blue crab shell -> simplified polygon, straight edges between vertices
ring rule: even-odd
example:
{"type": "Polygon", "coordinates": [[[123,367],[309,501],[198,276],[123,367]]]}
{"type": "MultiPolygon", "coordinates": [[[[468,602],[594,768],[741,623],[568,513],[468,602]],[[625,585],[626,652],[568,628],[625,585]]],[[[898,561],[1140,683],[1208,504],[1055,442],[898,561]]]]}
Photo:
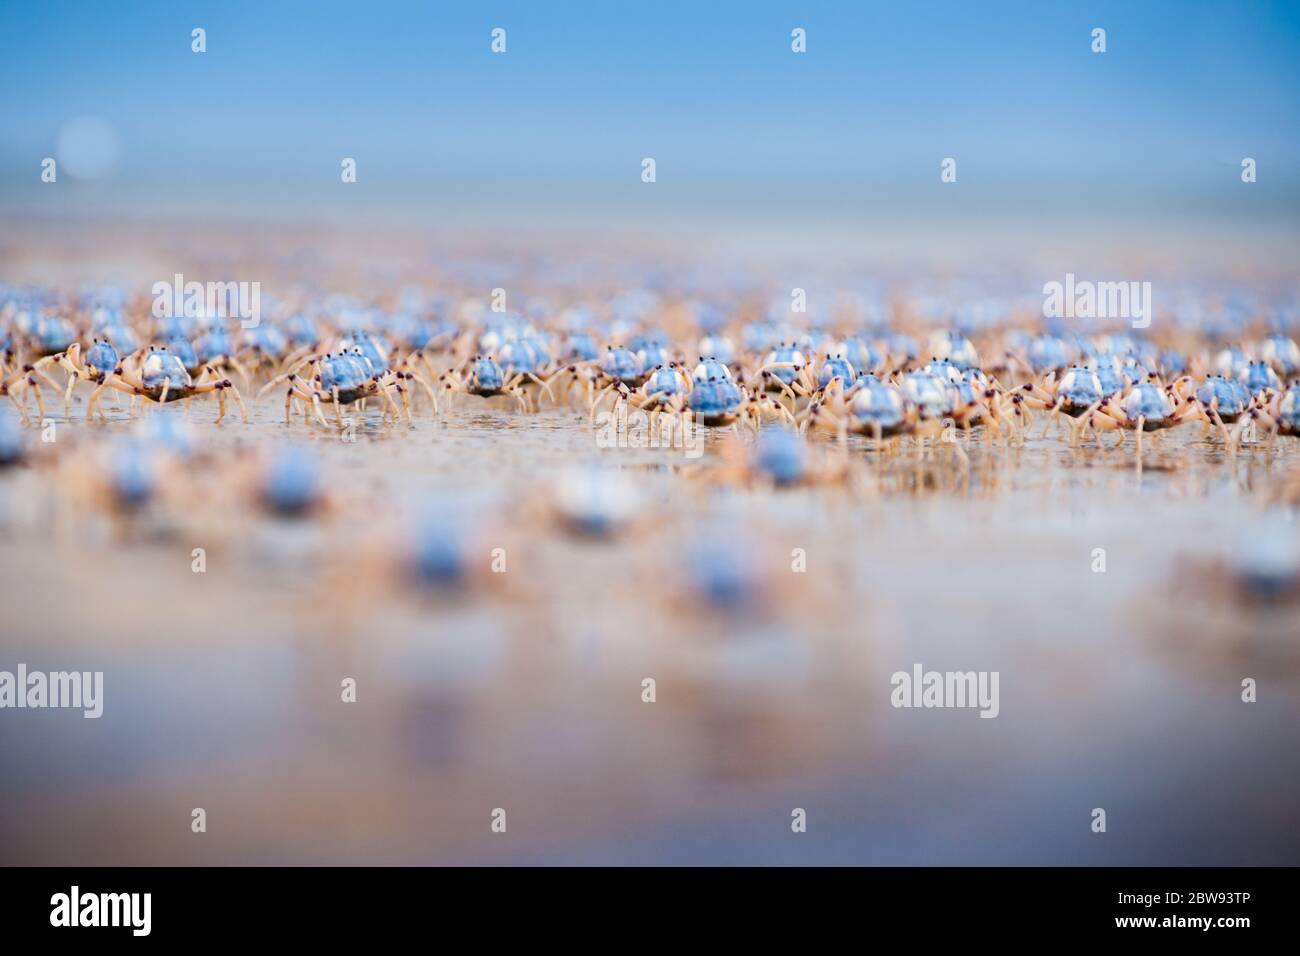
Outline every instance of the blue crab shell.
{"type": "Polygon", "coordinates": [[[502,370],[495,360],[489,357],[481,357],[475,360],[471,368],[470,379],[470,386],[471,390],[479,393],[489,395],[497,393],[504,387],[505,379],[502,370]]]}
{"type": "Polygon", "coordinates": [[[1300,345],[1290,338],[1281,334],[1275,334],[1268,337],[1263,344],[1260,353],[1264,360],[1273,364],[1280,370],[1283,375],[1289,376],[1300,370],[1300,345]]]}
{"type": "Polygon", "coordinates": [[[246,346],[252,349],[275,358],[282,358],[287,350],[287,340],[282,332],[274,326],[268,325],[261,325],[253,328],[246,330],[246,346]]]}
{"type": "Polygon", "coordinates": [[[410,558],[409,571],[417,584],[438,589],[457,587],[463,583],[469,574],[458,528],[449,523],[438,520],[426,520],[422,526],[410,558]]]}
{"type": "Polygon", "coordinates": [[[692,580],[701,598],[718,610],[726,612],[737,612],[752,604],[757,598],[757,583],[744,561],[728,548],[710,541],[702,541],[691,554],[691,570],[692,580]]]}
{"type": "Polygon", "coordinates": [[[149,501],[155,491],[155,477],[147,452],[136,443],[122,445],[113,456],[109,470],[109,485],[114,499],[120,507],[130,510],[139,508],[149,501]]]}
{"type": "Polygon", "coordinates": [[[320,335],[315,323],[309,317],[297,312],[284,321],[284,332],[289,341],[295,346],[314,345],[320,341],[320,335]]]}
{"type": "Polygon", "coordinates": [[[882,435],[889,435],[904,427],[906,420],[906,400],[898,389],[886,384],[873,376],[864,376],[859,381],[859,388],[850,404],[850,414],[861,432],[873,432],[878,425],[882,435]]]}
{"type": "Polygon", "coordinates": [[[1031,367],[1037,372],[1041,373],[1065,367],[1069,362],[1069,348],[1064,340],[1056,336],[1044,335],[1033,339],[1029,346],[1029,359],[1031,367]]]}
{"type": "Polygon", "coordinates": [[[341,398],[363,388],[371,376],[362,356],[350,353],[327,356],[320,364],[320,391],[331,396],[334,389],[338,388],[341,398]]]}
{"type": "Polygon", "coordinates": [[[936,359],[925,365],[923,371],[948,382],[960,382],[964,380],[964,373],[957,365],[946,359],[936,359]]]}
{"type": "Polygon", "coordinates": [[[819,370],[818,381],[818,386],[825,389],[834,379],[839,379],[842,385],[847,386],[855,382],[856,374],[852,365],[845,359],[828,355],[819,370]]]}
{"type": "Polygon", "coordinates": [[[184,338],[175,338],[167,341],[166,348],[170,353],[175,355],[188,371],[192,374],[197,373],[202,364],[195,349],[189,340],[184,338]]]}
{"type": "Polygon", "coordinates": [[[1119,361],[1117,357],[1108,353],[1094,355],[1091,366],[1104,396],[1111,396],[1123,391],[1127,384],[1121,371],[1119,361]]]}
{"type": "Polygon", "coordinates": [[[196,445],[193,433],[187,426],[183,418],[170,415],[147,416],[137,427],[135,438],[140,447],[162,452],[186,460],[193,455],[196,445]]]}
{"type": "Polygon", "coordinates": [[[696,322],[700,329],[709,334],[717,333],[726,325],[727,315],[725,311],[709,304],[697,303],[694,310],[696,322]]]}
{"type": "Polygon", "coordinates": [[[563,352],[566,358],[582,361],[591,361],[596,359],[600,353],[595,339],[588,333],[578,332],[569,336],[564,345],[563,352]]]}
{"type": "Polygon", "coordinates": [[[420,343],[420,347],[425,349],[440,350],[449,347],[459,332],[457,326],[452,322],[444,318],[438,318],[425,323],[424,327],[427,334],[424,342],[420,343]]]}
{"type": "Polygon", "coordinates": [[[951,394],[945,380],[931,373],[923,372],[912,372],[903,377],[902,386],[904,396],[921,410],[923,417],[941,417],[952,412],[951,394]]]}
{"type": "Polygon", "coordinates": [[[188,339],[196,331],[197,323],[192,316],[179,315],[165,318],[160,321],[155,331],[157,339],[165,341],[172,339],[188,339]]]}
{"type": "Polygon", "coordinates": [[[1280,431],[1290,434],[1300,434],[1300,388],[1294,385],[1284,396],[1279,404],[1280,431]]]}
{"type": "Polygon", "coordinates": [[[134,331],[124,325],[106,327],[102,333],[106,340],[111,342],[121,356],[135,351],[141,346],[140,340],[134,331]]]}
{"type": "Polygon", "coordinates": [[[379,374],[387,370],[389,349],[381,339],[367,332],[360,331],[352,334],[348,339],[343,342],[343,347],[348,350],[359,354],[363,358],[370,375],[379,374]]]}
{"type": "Polygon", "coordinates": [[[918,345],[912,337],[901,334],[891,335],[888,341],[888,350],[893,357],[910,361],[916,359],[919,354],[918,345]]]}
{"type": "Polygon", "coordinates": [[[539,369],[539,360],[537,352],[530,340],[526,339],[520,339],[504,343],[497,352],[497,360],[503,372],[509,377],[521,372],[533,372],[539,369]]]}
{"type": "Polygon", "coordinates": [[[1280,390],[1281,383],[1277,375],[1265,361],[1254,361],[1249,363],[1246,369],[1239,379],[1253,396],[1267,389],[1280,390]]]}
{"type": "Polygon", "coordinates": [[[119,355],[109,342],[102,340],[97,340],[85,353],[83,364],[97,377],[116,368],[119,360],[119,355]]]}
{"type": "Polygon", "coordinates": [[[868,342],[858,337],[849,337],[843,341],[839,350],[840,354],[855,368],[865,372],[877,368],[883,361],[882,354],[868,342]]]}
{"type": "Polygon", "coordinates": [[[1139,418],[1145,419],[1144,431],[1161,427],[1172,414],[1172,409],[1163,390],[1151,382],[1138,382],[1123,400],[1123,410],[1129,421],[1135,424],[1139,418]]]}
{"type": "Polygon", "coordinates": [[[733,382],[725,379],[712,378],[706,381],[697,381],[690,394],[689,407],[707,425],[728,424],[733,421],[743,402],[743,396],[733,382]]]}
{"type": "Polygon", "coordinates": [[[601,369],[607,376],[628,384],[634,384],[640,381],[643,374],[643,369],[636,355],[628,349],[620,347],[610,347],[601,359],[601,369]]]}
{"type": "Polygon", "coordinates": [[[652,371],[645,386],[646,395],[660,395],[666,397],[684,393],[687,388],[682,376],[675,367],[661,366],[652,371]]]}
{"type": "Polygon", "coordinates": [[[628,343],[629,350],[635,353],[655,349],[662,351],[669,341],[668,337],[661,331],[656,329],[649,329],[632,336],[628,343]]]}
{"type": "Polygon", "coordinates": [[[736,354],[734,346],[728,338],[718,335],[706,335],[698,342],[698,354],[716,356],[720,362],[728,365],[735,361],[736,354]]]}
{"type": "Polygon", "coordinates": [[[1103,390],[1097,375],[1089,369],[1074,366],[1067,370],[1058,383],[1056,394],[1062,411],[1067,414],[1078,415],[1103,397],[1103,390]]]}
{"type": "Polygon", "coordinates": [[[697,382],[704,382],[714,379],[732,382],[732,375],[729,368],[714,357],[702,358],[693,371],[692,378],[697,382]]]}
{"type": "Polygon", "coordinates": [[[287,517],[298,516],[308,512],[320,501],[321,489],[319,474],[310,457],[301,450],[289,449],[276,455],[270,463],[261,488],[262,499],[271,511],[287,517]]]}
{"type": "Polygon", "coordinates": [[[524,339],[532,349],[537,363],[535,369],[540,372],[548,367],[552,360],[552,346],[547,337],[531,334],[524,339]]]}
{"type": "Polygon", "coordinates": [[[73,326],[68,320],[55,316],[43,315],[37,323],[34,334],[38,350],[44,355],[52,355],[65,350],[77,340],[76,332],[73,326]]]}
{"type": "Polygon", "coordinates": [[[969,339],[959,333],[941,330],[932,335],[929,343],[934,357],[938,359],[948,359],[962,369],[979,366],[978,354],[969,339]]]}
{"type": "Polygon", "coordinates": [[[745,326],[741,333],[741,342],[744,349],[750,352],[760,352],[769,348],[779,338],[775,326],[760,322],[755,322],[745,326]]]}
{"type": "Polygon", "coordinates": [[[1125,333],[1115,333],[1099,337],[1098,344],[1101,352],[1123,356],[1137,355],[1140,351],[1140,346],[1138,342],[1132,335],[1125,333]]]}
{"type": "Polygon", "coordinates": [[[657,366],[667,364],[670,360],[668,355],[664,348],[657,343],[648,343],[636,352],[638,363],[643,370],[651,369],[657,366]]]}
{"type": "Polygon", "coordinates": [[[178,356],[164,348],[148,352],[141,367],[141,378],[145,388],[158,389],[162,387],[165,379],[170,381],[171,394],[176,395],[179,390],[191,385],[192,380],[182,361],[178,356]]]}
{"type": "Polygon", "coordinates": [[[948,383],[948,388],[950,395],[950,404],[953,409],[973,407],[976,403],[976,398],[974,390],[968,381],[962,380],[948,383]]]}
{"type": "Polygon", "coordinates": [[[200,361],[206,363],[230,355],[232,350],[232,342],[228,333],[221,329],[214,329],[197,338],[194,343],[194,349],[200,361]]]}
{"type": "Polygon", "coordinates": [[[1208,411],[1213,403],[1217,402],[1217,412],[1222,420],[1229,423],[1234,422],[1246,408],[1250,397],[1243,388],[1236,387],[1238,383],[1226,379],[1221,376],[1214,375],[1207,378],[1196,390],[1196,397],[1208,411]]]}
{"type": "MultiPolygon", "coordinates": [[[[782,344],[768,353],[764,360],[764,364],[786,363],[800,367],[806,364],[806,359],[803,353],[796,346],[782,344]]],[[[769,375],[787,385],[794,381],[797,373],[795,368],[789,367],[769,369],[769,375]]],[[[774,389],[779,390],[779,386],[773,385],[774,389]]]]}
{"type": "Polygon", "coordinates": [[[785,486],[795,484],[805,477],[807,470],[807,454],[804,441],[788,427],[764,430],[758,443],[755,459],[757,469],[771,477],[777,485],[785,486]]]}
{"type": "Polygon", "coordinates": [[[1238,378],[1246,370],[1249,359],[1240,347],[1232,346],[1221,351],[1215,358],[1215,367],[1218,373],[1228,378],[1238,378]]]}
{"type": "Polygon", "coordinates": [[[1158,361],[1159,368],[1166,377],[1174,377],[1185,372],[1187,365],[1185,357],[1179,352],[1172,350],[1166,350],[1160,353],[1158,361]]]}

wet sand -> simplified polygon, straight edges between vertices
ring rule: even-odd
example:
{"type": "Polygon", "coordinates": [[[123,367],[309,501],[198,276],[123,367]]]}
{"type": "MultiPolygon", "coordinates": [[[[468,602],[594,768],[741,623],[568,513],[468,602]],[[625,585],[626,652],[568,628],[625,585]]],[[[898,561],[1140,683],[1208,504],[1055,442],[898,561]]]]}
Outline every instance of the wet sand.
{"type": "MultiPolygon", "coordinates": [[[[1237,560],[1264,522],[1296,541],[1295,511],[1263,510],[1264,495],[1300,463],[1295,440],[1225,459],[1221,444],[1190,426],[1149,446],[1139,474],[1132,450],[1071,449],[1038,423],[1024,449],[970,443],[968,472],[942,451],[926,462],[913,451],[877,466],[861,441],[851,444],[869,474],[859,490],[722,488],[704,477],[720,453],[716,436],[698,461],[672,450],[598,449],[583,412],[549,410],[530,416],[467,398],[441,419],[392,428],[368,411],[353,444],[298,420],[286,428],[278,401],[256,403],[252,423],[212,425],[213,406],[197,403],[188,415],[201,448],[219,458],[174,475],[186,509],[147,514],[125,531],[66,501],[63,471],[38,464],[0,476],[0,578],[5,584],[0,666],[104,671],[106,708],[98,721],[67,711],[8,711],[0,722],[0,854],[8,864],[430,863],[1249,864],[1300,862],[1300,755],[1293,738],[1300,707],[1300,610],[1241,598],[1210,581],[1209,560],[1237,560]],[[340,502],[327,520],[299,524],[252,516],[222,455],[291,439],[309,443],[340,502]],[[545,517],[551,481],[575,460],[616,467],[644,498],[643,520],[614,541],[577,540],[545,517]],[[463,515],[478,570],[460,593],[432,595],[396,582],[384,561],[430,508],[463,515]],[[890,675],[918,663],[939,670],[998,670],[1000,715],[890,707],[890,675]],[[703,536],[732,550],[766,597],[753,611],[725,612],[698,600],[689,558],[703,536]],[[1259,702],[1241,702],[1242,678],[1258,680],[1259,702]],[[1107,809],[1108,832],[1090,832],[1092,808],[1107,809]],[[791,833],[793,807],[807,810],[808,833],[791,833]],[[190,832],[193,807],[207,810],[207,833],[190,832]],[[490,831],[493,809],[507,810],[507,833],[490,831]],[[357,680],[356,703],[339,699],[345,677],[357,680]],[[493,549],[505,548],[506,573],[490,571],[493,549]],[[791,572],[793,549],[805,550],[807,573],[791,572]],[[1093,573],[1094,548],[1106,549],[1106,573],[1093,573]],[[656,702],[641,701],[645,677],[656,680],[656,702]],[[192,549],[202,547],[207,571],[192,572],[192,549]]],[[[132,427],[123,412],[109,425],[85,425],[78,406],[57,430],[61,468],[132,427]]]]}

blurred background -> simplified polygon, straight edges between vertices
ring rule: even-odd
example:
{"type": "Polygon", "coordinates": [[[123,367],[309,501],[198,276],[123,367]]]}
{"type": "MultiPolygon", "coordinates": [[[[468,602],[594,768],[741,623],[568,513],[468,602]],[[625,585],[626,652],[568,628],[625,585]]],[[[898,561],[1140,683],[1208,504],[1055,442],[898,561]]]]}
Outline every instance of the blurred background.
{"type": "Polygon", "coordinates": [[[0,213],[12,224],[62,217],[337,225],[352,230],[395,227],[496,239],[565,234],[586,242],[611,233],[755,254],[790,253],[970,265],[972,258],[1054,256],[1053,271],[1107,257],[1249,268],[1284,260],[1295,241],[1300,197],[1300,15],[1295,3],[916,3],[889,5],[795,3],[445,4],[381,1],[367,4],[133,3],[126,9],[91,3],[6,4],[0,12],[0,213]],[[40,183],[40,160],[50,155],[62,162],[58,189],[40,183]],[[958,183],[939,183],[939,163],[956,158],[958,183]],[[507,30],[507,54],[490,53],[490,30],[507,30]],[[357,159],[357,183],[339,182],[343,157],[357,159]],[[643,157],[656,158],[658,182],[640,183],[643,157]],[[1258,182],[1241,183],[1242,157],[1257,160],[1258,182]],[[792,54],[790,33],[805,28],[809,52],[792,54]],[[190,31],[205,28],[207,53],[191,53],[190,31]],[[1106,53],[1090,51],[1095,27],[1106,29],[1106,53]]]}

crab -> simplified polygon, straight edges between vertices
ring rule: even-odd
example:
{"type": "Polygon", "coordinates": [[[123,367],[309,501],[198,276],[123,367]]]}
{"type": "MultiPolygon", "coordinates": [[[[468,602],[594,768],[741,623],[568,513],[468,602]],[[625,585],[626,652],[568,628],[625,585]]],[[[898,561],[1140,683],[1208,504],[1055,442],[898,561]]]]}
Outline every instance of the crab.
{"type": "Polygon", "coordinates": [[[1018,400],[1030,408],[1049,411],[1056,415],[1064,415],[1069,420],[1071,441],[1075,441],[1082,424],[1101,403],[1106,396],[1100,378],[1094,370],[1080,365],[1073,365],[1060,374],[1054,371],[1047,373],[1040,383],[1026,383],[1015,393],[1018,400]]]}
{"type": "MultiPolygon", "coordinates": [[[[828,352],[819,363],[798,363],[802,353],[796,350],[792,353],[795,360],[767,361],[758,369],[768,387],[777,382],[777,389],[790,395],[793,401],[794,394],[806,398],[816,395],[824,395],[833,390],[838,391],[842,398],[848,399],[857,377],[855,370],[847,358],[828,352]],[[793,377],[787,382],[783,373],[793,372],[793,377]]],[[[790,354],[790,346],[774,351],[770,355],[790,354]]]]}
{"type": "Polygon", "coordinates": [[[560,370],[555,377],[565,380],[562,395],[569,396],[574,384],[583,384],[592,418],[607,394],[621,386],[630,389],[636,388],[643,384],[647,376],[647,372],[636,354],[627,348],[610,345],[596,366],[589,362],[572,364],[560,370]]]}
{"type": "Polygon", "coordinates": [[[846,455],[813,446],[791,427],[775,427],[763,430],[755,444],[747,445],[738,438],[731,438],[722,447],[717,465],[701,473],[712,482],[748,485],[777,489],[845,484],[855,491],[860,489],[863,475],[859,464],[846,455]]]}
{"type": "Polygon", "coordinates": [[[792,398],[794,393],[789,390],[801,371],[807,364],[807,360],[802,351],[793,343],[781,343],[767,353],[757,371],[763,383],[763,390],[777,392],[790,391],[792,398]]]}
{"type": "Polygon", "coordinates": [[[1178,426],[1195,417],[1199,405],[1194,399],[1189,399],[1176,407],[1170,403],[1168,392],[1155,381],[1144,381],[1136,384],[1120,399],[1105,398],[1084,419],[1081,425],[1082,433],[1120,430],[1120,440],[1116,447],[1124,443],[1124,430],[1134,430],[1139,460],[1142,453],[1142,437],[1144,432],[1154,432],[1178,426]]]}
{"type": "Polygon", "coordinates": [[[290,423],[293,402],[300,402],[305,419],[309,410],[315,415],[317,422],[329,427],[321,407],[327,403],[333,406],[337,425],[341,429],[346,426],[342,413],[342,406],[351,405],[373,397],[381,398],[385,405],[384,419],[398,419],[402,413],[392,395],[396,391],[402,399],[408,422],[410,418],[409,403],[400,384],[381,374],[376,374],[359,349],[354,349],[308,357],[292,371],[268,382],[259,395],[286,380],[288,384],[285,396],[285,423],[290,423]]]}
{"type": "Polygon", "coordinates": [[[251,485],[253,501],[264,512],[273,517],[291,520],[319,516],[331,510],[334,504],[322,479],[318,463],[301,448],[291,446],[275,452],[266,460],[258,462],[251,485]]]}
{"type": "Polygon", "coordinates": [[[1057,336],[1044,334],[1034,337],[1029,343],[1027,351],[1028,366],[1037,374],[1059,372],[1071,364],[1070,359],[1072,353],[1078,355],[1067,341],[1057,336]]]}
{"type": "MultiPolygon", "coordinates": [[[[185,430],[177,426],[173,416],[158,416],[166,425],[147,419],[139,423],[126,438],[94,450],[88,455],[67,456],[60,463],[60,477],[72,500],[82,507],[104,515],[119,537],[126,537],[143,515],[161,504],[177,515],[187,513],[194,503],[196,488],[192,483],[174,480],[185,468],[193,453],[193,447],[185,430]]],[[[83,533],[83,524],[78,521],[68,529],[74,534],[83,533]]]]}
{"type": "MultiPolygon", "coordinates": [[[[883,439],[910,436],[926,442],[948,437],[955,424],[953,416],[954,391],[951,383],[945,383],[932,373],[916,372],[904,377],[902,386],[886,382],[873,375],[862,375],[845,411],[838,412],[816,403],[811,407],[806,427],[813,428],[822,420],[834,427],[843,445],[849,432],[871,437],[877,449],[882,448],[883,439]]],[[[963,463],[968,460],[964,450],[953,442],[963,463]]]]}
{"type": "Polygon", "coordinates": [[[1190,407],[1191,417],[1199,418],[1209,426],[1217,427],[1224,437],[1225,445],[1230,451],[1234,450],[1239,431],[1231,430],[1226,426],[1236,423],[1245,414],[1252,404],[1251,394],[1241,382],[1218,375],[1211,375],[1193,392],[1195,401],[1190,407]]]}
{"type": "Polygon", "coordinates": [[[193,347],[198,361],[219,371],[232,370],[238,374],[245,389],[251,388],[251,379],[247,368],[234,357],[234,345],[229,333],[219,327],[213,327],[194,340],[193,347]]]}
{"type": "Polygon", "coordinates": [[[504,374],[514,382],[527,402],[535,397],[529,393],[529,386],[535,386],[538,392],[535,405],[540,405],[540,395],[543,391],[554,402],[549,382],[545,377],[551,373],[549,352],[539,338],[531,336],[526,336],[503,343],[497,353],[496,359],[504,374]]]}
{"type": "Polygon", "coordinates": [[[883,438],[901,434],[907,430],[915,416],[911,414],[915,408],[904,396],[899,388],[883,381],[873,375],[864,375],[859,381],[859,387],[850,404],[847,425],[848,430],[859,434],[870,435],[878,447],[883,438]]]}
{"type": "Polygon", "coordinates": [[[119,363],[115,369],[103,375],[87,404],[86,416],[88,420],[92,417],[101,393],[108,387],[130,395],[139,395],[147,401],[160,405],[182,400],[187,404],[195,396],[215,394],[220,405],[216,422],[220,424],[226,413],[226,391],[230,392],[238,404],[244,423],[248,421],[247,412],[239,392],[229,379],[219,378],[213,368],[205,367],[197,380],[192,378],[179,357],[165,348],[150,347],[147,352],[134,354],[133,358],[139,360],[137,369],[128,369],[128,362],[119,363]]]}
{"type": "Polygon", "coordinates": [[[69,320],[56,315],[42,314],[30,331],[28,336],[30,351],[40,359],[63,352],[77,341],[77,331],[69,320]]]}
{"type": "Polygon", "coordinates": [[[235,354],[230,357],[253,374],[263,372],[275,375],[282,366],[290,351],[289,343],[283,332],[269,322],[249,328],[243,329],[243,334],[236,344],[235,354]]]}
{"type": "Polygon", "coordinates": [[[1274,393],[1266,400],[1257,398],[1239,419],[1233,430],[1234,441],[1249,428],[1257,429],[1262,428],[1270,434],[1270,448],[1275,435],[1300,436],[1300,379],[1296,379],[1284,390],[1274,393]]]}
{"type": "Polygon", "coordinates": [[[560,474],[554,481],[549,493],[540,503],[542,515],[568,534],[588,540],[609,541],[630,532],[645,522],[646,503],[638,488],[617,471],[598,467],[575,467],[560,474]]]}
{"type": "Polygon", "coordinates": [[[886,361],[886,356],[872,344],[865,339],[857,336],[851,336],[844,339],[835,352],[836,355],[845,359],[856,369],[861,373],[879,373],[886,361]]]}
{"type": "Polygon", "coordinates": [[[689,395],[688,410],[695,420],[706,426],[713,427],[733,426],[742,416],[746,408],[746,395],[730,378],[711,376],[704,381],[696,380],[689,395]]]}
{"type": "Polygon", "coordinates": [[[489,356],[476,355],[463,366],[461,371],[451,370],[442,374],[439,379],[447,391],[473,395],[484,398],[492,398],[503,394],[511,396],[518,404],[521,411],[529,411],[528,401],[518,386],[521,376],[507,377],[496,360],[489,356]]]}
{"type": "Polygon", "coordinates": [[[1292,339],[1280,333],[1269,336],[1263,343],[1259,352],[1261,358],[1271,366],[1280,376],[1292,376],[1300,371],[1300,346],[1292,339]]]}
{"type": "MultiPolygon", "coordinates": [[[[687,404],[692,387],[692,380],[676,362],[654,368],[641,386],[633,390],[622,382],[615,383],[612,393],[614,398],[610,414],[617,417],[619,410],[619,402],[623,402],[639,409],[649,410],[651,433],[662,437],[662,424],[659,420],[661,415],[667,415],[670,423],[676,423],[687,404]]],[[[594,423],[599,406],[597,401],[591,408],[590,421],[594,423]]],[[[602,391],[601,398],[608,392],[602,391]]]]}
{"type": "Polygon", "coordinates": [[[940,329],[930,335],[928,343],[930,354],[936,359],[947,359],[963,369],[979,366],[978,354],[970,339],[958,332],[940,329]]]}
{"type": "Polygon", "coordinates": [[[7,395],[18,409],[25,425],[30,422],[26,407],[26,396],[29,391],[34,395],[38,409],[39,418],[43,420],[45,416],[44,402],[38,379],[43,378],[57,390],[58,386],[44,373],[36,369],[34,365],[27,364],[0,381],[0,395],[7,395]]]}
{"type": "Polygon", "coordinates": [[[1281,382],[1278,375],[1266,361],[1250,361],[1238,377],[1238,381],[1243,385],[1250,395],[1266,394],[1280,390],[1281,382]]]}
{"type": "Polygon", "coordinates": [[[82,357],[80,342],[75,342],[64,352],[43,358],[36,363],[37,368],[57,363],[70,374],[63,394],[65,413],[70,403],[73,392],[79,381],[85,380],[98,386],[119,366],[119,355],[109,340],[96,338],[82,357]]]}
{"type": "Polygon", "coordinates": [[[709,334],[702,337],[697,345],[699,355],[712,355],[725,364],[730,364],[736,360],[736,348],[730,339],[724,335],[709,334]]]}
{"type": "Polygon", "coordinates": [[[397,392],[410,421],[410,393],[403,383],[411,383],[420,387],[428,397],[435,414],[440,410],[434,388],[414,370],[417,363],[429,364],[423,353],[418,350],[401,359],[394,360],[393,351],[381,337],[364,331],[357,331],[341,341],[341,350],[360,356],[368,373],[397,392]]]}

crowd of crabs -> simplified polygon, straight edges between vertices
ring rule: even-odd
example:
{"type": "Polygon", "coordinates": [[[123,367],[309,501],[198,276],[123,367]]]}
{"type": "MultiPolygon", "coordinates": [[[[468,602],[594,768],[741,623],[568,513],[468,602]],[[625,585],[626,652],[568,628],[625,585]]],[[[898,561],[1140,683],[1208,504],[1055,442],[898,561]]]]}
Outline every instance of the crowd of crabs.
{"type": "MultiPolygon", "coordinates": [[[[0,389],[12,407],[0,410],[0,469],[27,464],[56,470],[50,483],[129,534],[151,513],[190,518],[203,510],[170,497],[181,494],[238,495],[206,510],[229,518],[320,519],[358,512],[302,442],[236,443],[237,482],[186,420],[194,400],[214,399],[220,424],[233,404],[244,422],[259,402],[283,400],[285,429],[329,433],[372,413],[377,427],[400,432],[420,416],[457,427],[454,406],[471,398],[495,403],[500,416],[532,415],[542,409],[570,410],[579,428],[640,415],[665,436],[700,429],[723,433],[709,462],[688,472],[711,481],[778,488],[834,483],[859,492],[882,487],[888,470],[867,479],[868,471],[910,448],[919,462],[946,447],[966,466],[968,442],[1023,446],[1036,418],[1075,447],[1098,446],[1110,454],[1133,431],[1139,466],[1144,435],[1192,424],[1227,456],[1275,452],[1280,436],[1300,436],[1300,349],[1288,329],[1269,328],[1264,317],[1236,325],[1232,338],[1175,326],[1168,342],[1116,332],[1081,334],[1026,319],[960,331],[901,317],[892,323],[827,323],[678,304],[667,309],[533,308],[521,315],[450,303],[438,309],[385,311],[337,296],[310,312],[274,307],[249,329],[238,321],[196,316],[154,318],[145,306],[0,290],[0,389]],[[64,420],[84,419],[66,454],[33,439],[61,402],[64,420]],[[183,470],[201,478],[212,469],[226,477],[196,492],[196,483],[169,480],[183,470]],[[129,430],[98,424],[140,418],[129,430]],[[179,405],[187,411],[150,413],[150,407],[179,405]]],[[[612,468],[566,470],[521,506],[569,534],[606,540],[648,521],[644,499],[624,473],[612,468]]],[[[481,569],[467,524],[444,516],[403,528],[405,544],[376,550],[401,563],[390,578],[463,591],[481,569]]],[[[706,552],[692,564],[691,581],[712,605],[738,601],[735,556],[706,552]]],[[[1282,480],[1288,501],[1300,501],[1295,481],[1282,480]]]]}
{"type": "Polygon", "coordinates": [[[578,392],[593,415],[606,398],[722,426],[771,419],[882,438],[902,434],[928,435],[945,423],[1017,432],[1028,409],[1057,412],[1075,419],[1074,436],[1120,429],[1153,431],[1191,421],[1209,422],[1231,439],[1227,427],[1247,417],[1270,432],[1292,433],[1296,426],[1296,399],[1285,383],[1300,371],[1300,347],[1279,331],[1250,344],[1182,352],[1125,334],[1095,336],[1032,334],[1019,327],[986,336],[981,351],[961,332],[942,330],[915,337],[881,328],[834,332],[787,323],[753,322],[675,342],[651,325],[626,329],[623,345],[586,310],[570,309],[553,325],[508,313],[483,312],[466,325],[365,312],[327,319],[295,313],[249,327],[199,316],[129,319],[121,306],[50,310],[11,299],[0,307],[0,342],[5,362],[3,387],[25,419],[29,391],[44,413],[41,384],[61,393],[66,407],[78,382],[93,388],[84,413],[92,418],[106,388],[158,405],[209,394],[219,399],[224,417],[227,393],[244,407],[230,374],[237,374],[246,390],[259,374],[267,379],[260,393],[282,387],[287,416],[294,402],[324,425],[323,410],[375,399],[389,416],[410,415],[414,391],[426,396],[435,412],[440,391],[510,397],[523,412],[536,408],[542,393],[553,403],[570,403],[578,392]],[[49,375],[57,367],[68,374],[62,387],[49,375]]]}
{"type": "Polygon", "coordinates": [[[277,306],[251,326],[211,315],[158,317],[110,296],[67,301],[40,290],[11,291],[0,303],[1,388],[25,423],[46,418],[47,390],[69,411],[79,385],[88,391],[83,416],[105,420],[108,396],[129,414],[141,407],[216,398],[220,423],[231,399],[247,422],[247,394],[283,396],[285,423],[298,411],[309,425],[342,428],[344,407],[377,408],[385,422],[409,422],[425,408],[436,417],[459,395],[497,398],[523,414],[548,406],[586,409],[590,419],[640,409],[662,434],[685,425],[756,432],[767,422],[783,423],[789,435],[767,442],[755,461],[779,483],[800,479],[797,436],[825,432],[844,445],[851,434],[865,436],[869,448],[886,452],[909,440],[925,445],[960,431],[1022,445],[1033,417],[1044,414],[1067,426],[1070,443],[1103,443],[1105,434],[1133,432],[1140,459],[1143,435],[1197,422],[1235,455],[1248,431],[1252,446],[1272,447],[1275,435],[1300,435],[1300,348],[1288,333],[1259,319],[1238,324],[1235,341],[1223,340],[1175,325],[1164,343],[1127,333],[1089,334],[1017,321],[966,331],[904,323],[818,322],[701,308],[673,313],[678,335],[665,334],[651,309],[630,318],[616,310],[578,306],[520,314],[467,307],[392,312],[332,297],[308,311],[277,306]]]}

